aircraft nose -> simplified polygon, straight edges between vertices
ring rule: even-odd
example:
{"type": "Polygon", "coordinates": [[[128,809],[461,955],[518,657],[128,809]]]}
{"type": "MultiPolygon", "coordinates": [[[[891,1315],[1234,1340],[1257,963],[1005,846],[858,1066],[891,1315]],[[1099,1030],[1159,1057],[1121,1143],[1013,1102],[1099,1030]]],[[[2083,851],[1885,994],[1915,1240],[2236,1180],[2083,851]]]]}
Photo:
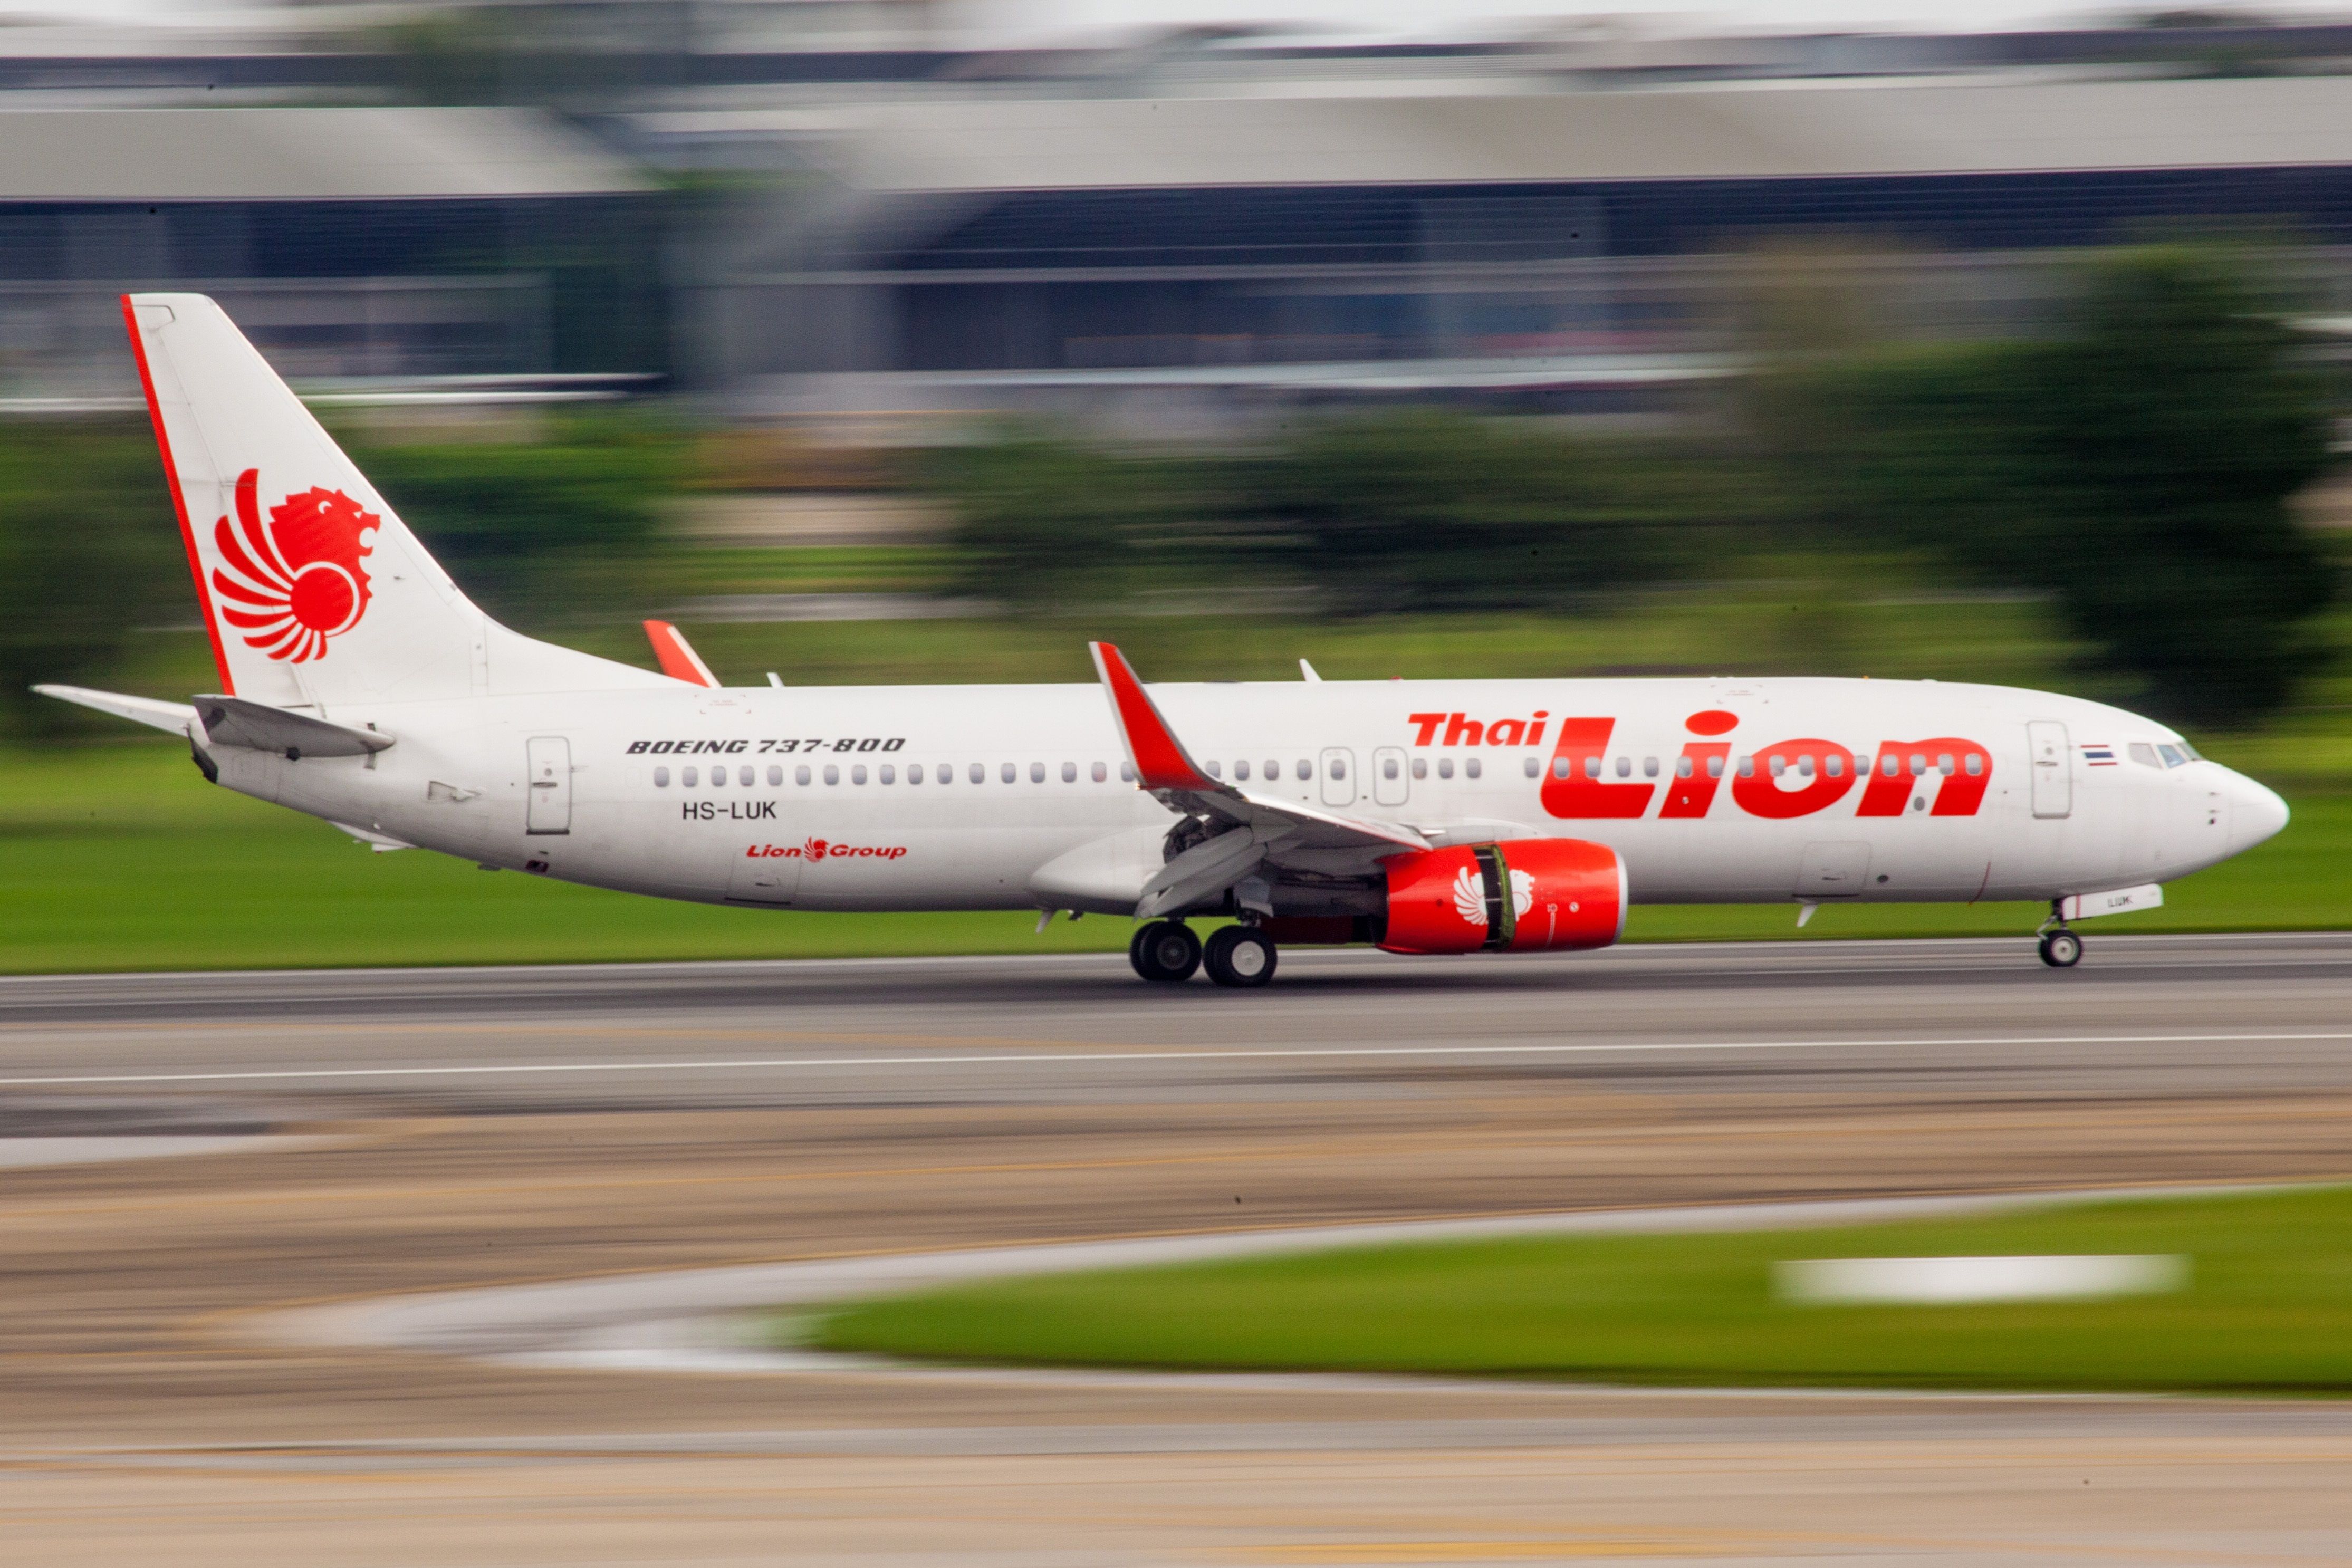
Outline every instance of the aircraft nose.
{"type": "Polygon", "coordinates": [[[2230,839],[2232,853],[2247,850],[2273,837],[2288,824],[2291,813],[2286,801],[2273,789],[2245,776],[2231,770],[2225,790],[2231,807],[2230,839]]]}

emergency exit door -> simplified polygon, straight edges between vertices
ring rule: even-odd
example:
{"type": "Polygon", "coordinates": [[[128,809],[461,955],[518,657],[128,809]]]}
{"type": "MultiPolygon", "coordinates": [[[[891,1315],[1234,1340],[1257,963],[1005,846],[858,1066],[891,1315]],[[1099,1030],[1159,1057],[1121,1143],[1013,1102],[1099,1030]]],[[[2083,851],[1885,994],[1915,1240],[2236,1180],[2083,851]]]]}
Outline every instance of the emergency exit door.
{"type": "Polygon", "coordinates": [[[2071,814],[2072,752],[2065,726],[2056,721],[2031,721],[2028,725],[2032,780],[2031,790],[2032,816],[2044,819],[2065,818],[2071,814]]]}
{"type": "Polygon", "coordinates": [[[527,832],[533,835],[567,834],[572,812],[572,775],[567,737],[530,737],[527,743],[528,788],[527,832]]]}

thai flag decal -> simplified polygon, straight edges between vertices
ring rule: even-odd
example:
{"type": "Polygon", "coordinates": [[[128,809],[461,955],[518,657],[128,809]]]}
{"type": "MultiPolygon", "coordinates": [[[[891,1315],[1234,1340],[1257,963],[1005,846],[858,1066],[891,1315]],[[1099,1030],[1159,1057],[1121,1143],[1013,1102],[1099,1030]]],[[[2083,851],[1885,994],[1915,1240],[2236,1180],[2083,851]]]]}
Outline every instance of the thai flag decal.
{"type": "Polygon", "coordinates": [[[2112,746],[2106,743],[2084,743],[2081,748],[2088,766],[2117,766],[2117,757],[2112,746]]]}

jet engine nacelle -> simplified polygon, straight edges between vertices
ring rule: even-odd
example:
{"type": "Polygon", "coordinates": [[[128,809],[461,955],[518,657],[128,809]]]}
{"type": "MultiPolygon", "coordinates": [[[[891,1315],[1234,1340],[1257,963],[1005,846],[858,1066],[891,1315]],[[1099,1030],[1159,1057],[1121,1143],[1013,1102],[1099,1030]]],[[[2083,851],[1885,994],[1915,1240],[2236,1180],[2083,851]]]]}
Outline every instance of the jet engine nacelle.
{"type": "Polygon", "coordinates": [[[1628,898],[1625,871],[1617,852],[1603,844],[1572,839],[1539,839],[1433,850],[1387,860],[1388,894],[1385,932],[1379,946],[1398,953],[1454,953],[1486,950],[1532,951],[1595,948],[1613,944],[1622,935],[1628,898]]]}

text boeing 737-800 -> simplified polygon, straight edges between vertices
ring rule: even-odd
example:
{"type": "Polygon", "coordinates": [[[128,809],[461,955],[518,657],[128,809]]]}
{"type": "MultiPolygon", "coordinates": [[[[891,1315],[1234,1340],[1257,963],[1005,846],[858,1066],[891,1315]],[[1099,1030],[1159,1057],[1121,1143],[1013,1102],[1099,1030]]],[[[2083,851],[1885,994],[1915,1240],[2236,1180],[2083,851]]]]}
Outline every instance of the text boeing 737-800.
{"type": "Polygon", "coordinates": [[[1280,941],[1367,942],[1401,953],[1598,948],[1620,936],[1629,902],[2050,901],[2041,956],[2063,968],[2082,952],[2069,920],[2159,904],[2161,884],[2271,838],[2288,819],[2276,793],[2199,755],[2166,727],[2108,706],[2026,690],[1920,682],[1756,678],[1320,683],[1144,685],[1115,646],[1093,646],[1099,685],[723,689],[672,627],[651,622],[660,675],[520,636],[475,607],[214,302],[197,295],[132,295],[123,306],[219,672],[220,692],[177,703],[48,685],[41,691],[185,736],[208,780],[325,820],[380,847],[422,846],[493,866],[682,900],[816,910],[1035,909],[1135,917],[1134,967],[1148,980],[1264,984],[1280,941]],[[1234,915],[1203,946],[1185,919],[1234,915]]]}

